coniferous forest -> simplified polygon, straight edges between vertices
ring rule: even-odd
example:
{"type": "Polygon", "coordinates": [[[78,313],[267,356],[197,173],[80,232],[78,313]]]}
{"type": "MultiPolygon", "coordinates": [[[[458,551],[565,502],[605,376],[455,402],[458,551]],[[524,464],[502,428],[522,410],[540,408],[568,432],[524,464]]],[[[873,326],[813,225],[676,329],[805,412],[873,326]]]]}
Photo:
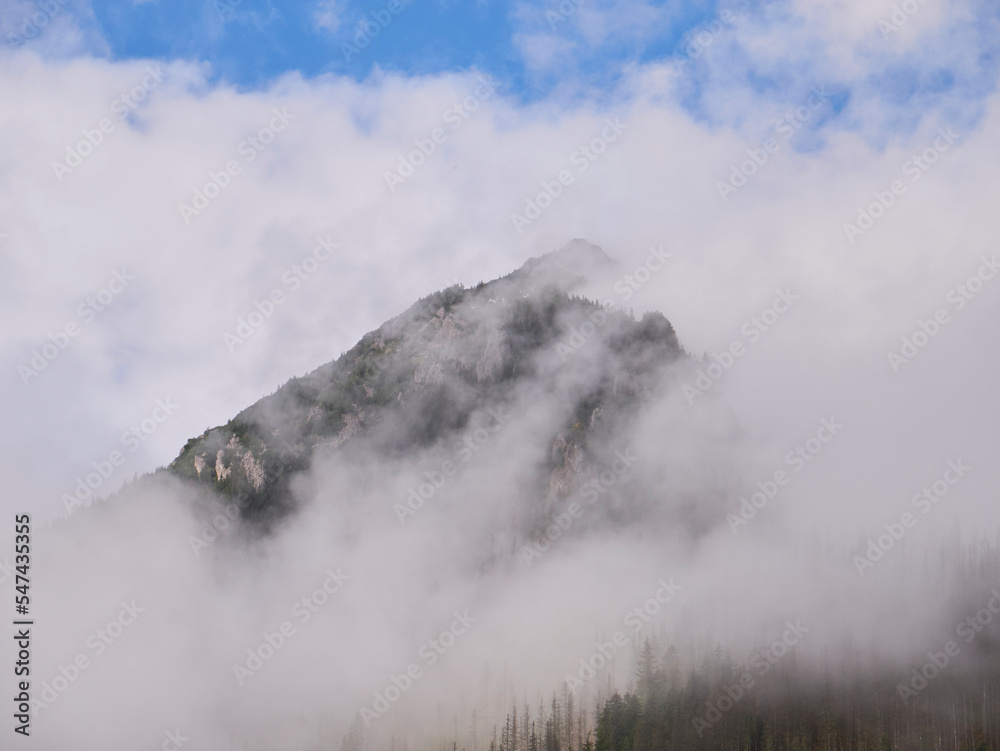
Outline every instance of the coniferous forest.
{"type": "Polygon", "coordinates": [[[995,664],[972,673],[942,671],[914,698],[902,701],[898,687],[904,676],[884,676],[882,680],[863,680],[859,666],[846,670],[832,667],[826,675],[803,677],[792,660],[778,662],[749,689],[739,691],[739,677],[752,669],[716,649],[698,668],[684,673],[679,667],[675,648],[659,653],[648,640],[642,645],[638,669],[628,689],[595,702],[590,709],[578,705],[572,692],[564,689],[532,713],[528,705],[509,713],[489,744],[489,751],[688,751],[699,748],[726,751],[988,751],[1000,748],[1000,673],[995,664]]]}

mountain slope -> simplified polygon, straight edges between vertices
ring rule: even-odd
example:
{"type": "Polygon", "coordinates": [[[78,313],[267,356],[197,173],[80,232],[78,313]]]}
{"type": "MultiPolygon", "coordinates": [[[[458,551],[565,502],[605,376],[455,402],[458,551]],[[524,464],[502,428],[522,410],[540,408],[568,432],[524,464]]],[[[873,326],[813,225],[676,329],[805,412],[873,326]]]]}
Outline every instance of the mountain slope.
{"type": "Polygon", "coordinates": [[[664,367],[683,355],[672,326],[661,314],[649,314],[640,321],[571,294],[584,279],[580,272],[613,264],[598,247],[576,240],[560,250],[532,260],[508,276],[467,289],[456,285],[420,300],[402,314],[369,333],[339,359],[292,380],[227,423],[189,441],[169,468],[173,474],[212,488],[238,502],[245,518],[264,521],[280,517],[293,507],[289,481],[310,466],[314,453],[371,452],[387,460],[434,444],[472,425],[473,415],[508,403],[514,390],[524,382],[538,383],[551,392],[569,390],[574,406],[563,424],[552,425],[549,489],[541,492],[549,498],[568,489],[557,473],[579,468],[581,451],[594,444],[594,437],[608,434],[659,384],[664,367]]]}

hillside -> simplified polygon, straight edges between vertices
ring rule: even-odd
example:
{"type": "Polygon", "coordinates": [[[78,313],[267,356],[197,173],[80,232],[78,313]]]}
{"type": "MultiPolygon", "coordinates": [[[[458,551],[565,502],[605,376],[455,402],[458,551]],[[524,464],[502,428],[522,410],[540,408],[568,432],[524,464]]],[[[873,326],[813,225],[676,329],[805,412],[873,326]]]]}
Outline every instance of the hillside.
{"type": "Polygon", "coordinates": [[[601,249],[582,241],[575,241],[560,250],[532,260],[505,277],[470,288],[454,286],[421,299],[404,312],[363,337],[352,349],[308,374],[294,378],[226,423],[188,441],[169,469],[173,474],[213,488],[239,504],[244,518],[264,522],[280,517],[292,507],[288,485],[292,477],[310,466],[314,452],[349,454],[353,451],[390,459],[430,446],[473,425],[474,416],[504,406],[522,381],[539,381],[553,391],[561,370],[578,368],[584,360],[597,368],[576,384],[571,413],[563,424],[551,425],[552,457],[539,457],[549,465],[548,489],[539,489],[548,502],[568,486],[557,477],[571,468],[577,472],[602,435],[606,438],[661,382],[664,367],[683,355],[672,325],[661,314],[648,314],[639,321],[572,293],[584,279],[579,270],[613,264],[601,249]],[[603,351],[597,362],[586,355],[603,351]]]}

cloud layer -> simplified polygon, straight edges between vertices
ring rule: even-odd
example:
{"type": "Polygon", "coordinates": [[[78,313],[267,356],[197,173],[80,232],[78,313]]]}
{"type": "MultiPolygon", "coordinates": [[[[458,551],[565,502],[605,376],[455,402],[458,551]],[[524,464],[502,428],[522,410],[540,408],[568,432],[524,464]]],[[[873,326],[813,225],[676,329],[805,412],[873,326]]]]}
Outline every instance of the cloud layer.
{"type": "MultiPolygon", "coordinates": [[[[572,52],[628,32],[613,24],[599,37],[594,14],[635,20],[651,10],[628,2],[569,15],[553,40],[540,38],[549,21],[526,11],[521,48],[531,72],[563,83],[528,105],[504,80],[486,95],[489,70],[410,76],[376,70],[365,80],[290,73],[255,91],[228,86],[197,61],[107,60],[99,37],[82,9],[53,16],[42,38],[0,52],[0,129],[5,147],[0,185],[0,390],[5,509],[54,520],[83,477],[111,465],[95,496],[173,459],[186,440],[225,420],[290,378],[328,362],[421,296],[454,283],[496,278],[577,236],[599,244],[621,264],[587,290],[592,297],[625,309],[663,311],[698,362],[681,382],[705,392],[688,401],[681,392],[652,411],[635,435],[682,467],[703,467],[730,423],[740,427],[725,456],[734,491],[714,530],[691,549],[664,552],[623,534],[567,549],[528,574],[482,584],[456,573],[486,522],[476,517],[457,530],[428,521],[404,538],[394,517],[358,520],[364,540],[348,545],[343,507],[319,502],[263,550],[241,551],[220,541],[205,558],[193,556],[186,540],[206,523],[204,500],[167,487],[136,508],[87,508],[38,548],[51,650],[38,666],[47,677],[81,651],[96,659],[77,687],[51,709],[60,733],[84,726],[100,701],[112,700],[135,720],[115,740],[152,746],[178,722],[197,731],[204,747],[218,747],[230,727],[280,738],[320,716],[319,733],[343,734],[353,713],[466,608],[480,620],[419,688],[436,699],[479,680],[484,655],[509,660],[509,688],[553,685],[590,649],[595,629],[609,630],[675,572],[687,598],[663,628],[727,642],[753,639],[734,624],[834,619],[822,638],[865,637],[871,650],[918,648],[934,627],[952,580],[923,569],[919,551],[997,534],[996,423],[997,218],[998,104],[990,53],[996,13],[977,3],[927,3],[891,33],[879,25],[894,9],[859,3],[766,3],[679,40],[672,58],[636,59],[618,69],[615,83],[596,92],[572,52]],[[911,500],[944,476],[951,460],[972,468],[906,536],[906,550],[862,578],[851,556],[917,506],[911,500]],[[288,619],[300,633],[245,691],[235,685],[231,663],[288,619]],[[735,536],[725,520],[757,484],[784,470],[789,486],[735,536]],[[133,599],[146,609],[99,662],[86,641],[133,599]],[[305,624],[290,612],[339,566],[353,578],[305,624]],[[154,701],[127,688],[137,662],[163,681],[154,701]],[[565,620],[580,624],[554,652],[535,629],[565,620]],[[662,428],[690,408],[702,416],[687,433],[665,435],[662,428]],[[565,590],[565,598],[523,615],[517,604],[565,590]],[[808,444],[831,418],[845,427],[832,441],[808,444]],[[816,538],[827,542],[835,563],[797,547],[816,538]],[[936,614],[913,625],[912,594],[936,614]],[[283,691],[277,725],[257,725],[283,691]],[[796,299],[779,315],[767,314],[781,294],[796,299]],[[800,472],[788,457],[801,446],[810,459],[800,472]],[[317,653],[334,668],[312,672],[317,653]],[[592,602],[584,582],[601,583],[592,602]],[[867,603],[845,615],[843,602],[867,603]]],[[[368,500],[347,472],[331,469],[317,480],[329,495],[368,500]]],[[[469,491],[503,483],[500,462],[470,477],[469,491]]],[[[3,29],[17,34],[29,6],[9,4],[3,29]]]]}

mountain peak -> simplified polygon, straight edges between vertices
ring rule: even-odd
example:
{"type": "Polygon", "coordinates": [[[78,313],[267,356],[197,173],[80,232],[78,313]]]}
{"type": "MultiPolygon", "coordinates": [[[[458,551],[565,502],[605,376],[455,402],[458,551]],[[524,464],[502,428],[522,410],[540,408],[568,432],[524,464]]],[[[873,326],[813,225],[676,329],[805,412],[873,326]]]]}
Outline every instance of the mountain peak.
{"type": "Polygon", "coordinates": [[[526,274],[534,283],[543,285],[552,284],[568,291],[574,289],[615,264],[614,260],[606,254],[602,248],[583,239],[574,239],[559,249],[530,259],[524,263],[517,273],[526,274]]]}
{"type": "MultiPolygon", "coordinates": [[[[526,393],[559,393],[567,396],[561,412],[543,429],[560,458],[550,469],[561,479],[543,478],[539,494],[546,506],[571,488],[586,453],[605,441],[662,382],[662,369],[683,355],[671,324],[661,315],[648,315],[641,321],[571,293],[593,273],[614,263],[598,246],[577,239],[556,251],[530,260],[508,276],[470,288],[454,287],[429,295],[367,335],[339,358],[287,384],[237,415],[232,421],[188,442],[171,466],[172,472],[238,501],[245,516],[276,520],[293,506],[290,481],[311,466],[314,452],[336,457],[378,456],[385,465],[448,441],[473,425],[489,410],[509,406],[526,393]]],[[[551,461],[539,456],[540,467],[551,461]]]]}
{"type": "Polygon", "coordinates": [[[614,263],[613,259],[600,247],[584,239],[577,238],[570,241],[559,249],[529,260],[523,267],[555,264],[569,270],[575,269],[578,264],[610,266],[614,263]]]}

